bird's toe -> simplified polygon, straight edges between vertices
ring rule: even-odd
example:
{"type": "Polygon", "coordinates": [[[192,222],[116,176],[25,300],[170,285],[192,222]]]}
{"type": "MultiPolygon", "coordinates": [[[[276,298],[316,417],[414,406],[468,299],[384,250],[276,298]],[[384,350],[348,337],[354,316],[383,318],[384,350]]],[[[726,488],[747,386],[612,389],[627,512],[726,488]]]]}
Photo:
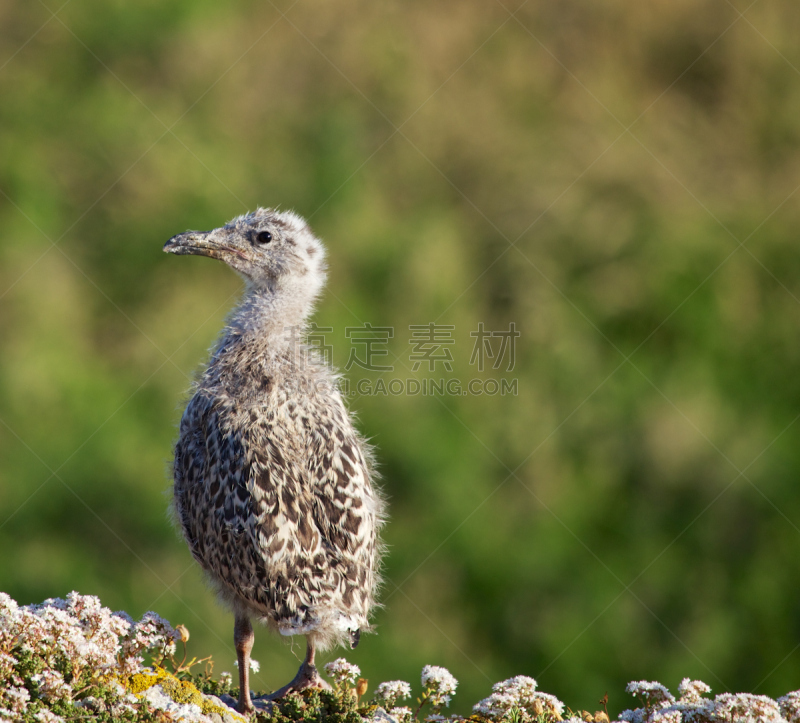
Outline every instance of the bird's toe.
{"type": "Polygon", "coordinates": [[[315,666],[304,663],[300,668],[296,676],[291,682],[267,696],[263,696],[263,699],[272,701],[277,700],[293,692],[299,693],[303,690],[311,688],[328,690],[332,689],[329,683],[322,678],[315,666]]]}

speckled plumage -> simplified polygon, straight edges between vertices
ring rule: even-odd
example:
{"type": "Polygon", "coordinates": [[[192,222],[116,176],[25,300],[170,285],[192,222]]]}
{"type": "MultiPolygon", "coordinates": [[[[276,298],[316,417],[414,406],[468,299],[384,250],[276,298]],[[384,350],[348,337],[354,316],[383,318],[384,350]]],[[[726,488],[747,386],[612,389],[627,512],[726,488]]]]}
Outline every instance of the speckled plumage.
{"type": "Polygon", "coordinates": [[[234,610],[239,628],[252,615],[285,635],[306,634],[313,665],[313,649],[347,641],[354,647],[361,631],[368,629],[378,576],[380,546],[377,535],[382,522],[383,503],[373,484],[369,450],[355,429],[336,385],[335,372],[302,342],[306,320],[325,281],[324,247],[296,214],[259,209],[209,233],[184,233],[169,240],[165,252],[206,255],[221,259],[244,276],[249,287],[229,321],[182,417],[174,464],[174,497],[178,520],[193,555],[234,610]]]}

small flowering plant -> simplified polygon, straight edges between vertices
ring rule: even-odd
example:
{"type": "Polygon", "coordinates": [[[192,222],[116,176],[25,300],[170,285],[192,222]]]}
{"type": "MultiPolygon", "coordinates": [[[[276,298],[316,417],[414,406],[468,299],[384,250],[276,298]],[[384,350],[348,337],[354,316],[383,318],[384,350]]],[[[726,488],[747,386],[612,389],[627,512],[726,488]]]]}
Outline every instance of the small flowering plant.
{"type": "Polygon", "coordinates": [[[537,682],[532,678],[520,675],[495,684],[491,695],[474,706],[474,711],[482,716],[491,720],[514,720],[518,723],[525,723],[539,720],[544,716],[549,720],[560,720],[564,709],[564,704],[554,696],[537,691],[537,682]]]}
{"type": "Polygon", "coordinates": [[[622,711],[618,720],[628,723],[747,723],[751,722],[766,723],[800,723],[800,690],[774,700],[765,696],[743,693],[737,694],[723,693],[712,699],[704,696],[712,691],[705,682],[687,679],[682,681],[678,689],[679,696],[678,701],[661,683],[641,681],[629,683],[627,692],[644,700],[644,707],[622,711]]]}
{"type": "Polygon", "coordinates": [[[376,689],[374,695],[374,699],[376,703],[388,709],[394,707],[399,700],[405,699],[411,697],[411,688],[408,682],[396,680],[381,683],[376,689]]]}
{"type": "Polygon", "coordinates": [[[407,723],[411,720],[413,713],[409,707],[396,705],[401,700],[405,700],[411,696],[411,685],[405,681],[395,680],[381,683],[375,690],[373,698],[374,704],[383,707],[388,713],[400,723],[407,723]]]}
{"type": "Polygon", "coordinates": [[[329,663],[325,664],[324,668],[334,680],[335,684],[338,688],[353,687],[359,677],[361,672],[359,667],[346,661],[343,657],[329,663]]]}
{"type": "Polygon", "coordinates": [[[148,613],[136,623],[125,613],[114,613],[102,606],[97,598],[72,592],[64,599],[49,599],[39,605],[19,606],[8,594],[0,593],[0,720],[29,720],[57,722],[90,705],[86,701],[106,700],[102,705],[113,716],[123,717],[136,714],[147,707],[128,694],[121,682],[143,669],[145,654],[158,666],[175,653],[176,632],[169,623],[154,613],[148,613]]]}
{"type": "Polygon", "coordinates": [[[675,702],[674,697],[665,686],[657,682],[639,681],[635,681],[629,683],[626,687],[626,692],[643,700],[646,707],[666,707],[675,702]]]}
{"type": "Polygon", "coordinates": [[[440,714],[441,708],[449,705],[457,687],[458,682],[448,670],[439,666],[426,665],[422,670],[421,681],[423,688],[421,695],[417,700],[418,706],[416,713],[417,717],[421,710],[426,704],[431,703],[432,711],[425,720],[434,721],[446,719],[440,714]]]}
{"type": "MultiPolygon", "coordinates": [[[[0,723],[65,723],[78,720],[96,723],[163,723],[176,720],[185,723],[248,722],[228,705],[235,705],[234,677],[225,671],[214,681],[209,659],[186,661],[187,628],[172,625],[154,613],[147,613],[138,621],[103,607],[97,598],[71,593],[64,599],[50,599],[39,605],[20,606],[6,594],[0,592],[0,723]],[[192,674],[192,666],[206,661],[205,673],[192,674]],[[176,660],[176,643],[183,643],[183,659],[176,660]]],[[[360,703],[369,685],[358,666],[340,658],[324,666],[334,683],[333,690],[307,690],[286,696],[258,712],[252,723],[291,723],[308,719],[322,723],[423,723],[466,721],[460,716],[443,714],[459,683],[445,667],[425,665],[416,710],[401,704],[412,695],[410,683],[396,679],[378,684],[369,703],[360,703]]],[[[615,723],[800,723],[800,690],[774,700],[763,695],[723,693],[712,698],[705,682],[686,678],[679,684],[677,698],[660,682],[632,681],[626,691],[639,700],[640,707],[622,711],[615,723]]],[[[552,695],[538,691],[535,679],[521,675],[494,684],[491,694],[474,706],[469,721],[476,723],[611,723],[608,711],[565,713],[565,705],[552,695]]]]}

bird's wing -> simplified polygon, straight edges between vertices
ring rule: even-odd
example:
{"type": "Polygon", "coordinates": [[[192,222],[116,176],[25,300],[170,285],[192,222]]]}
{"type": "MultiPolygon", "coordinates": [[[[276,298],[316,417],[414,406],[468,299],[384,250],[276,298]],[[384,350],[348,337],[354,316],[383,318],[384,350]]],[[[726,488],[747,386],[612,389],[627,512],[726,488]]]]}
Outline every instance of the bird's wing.
{"type": "Polygon", "coordinates": [[[372,605],[378,564],[377,533],[382,520],[382,502],[371,480],[371,473],[365,445],[353,427],[341,398],[336,393],[322,405],[324,411],[311,426],[306,437],[308,450],[306,467],[311,517],[314,527],[320,533],[322,550],[332,569],[343,605],[363,618],[361,625],[366,625],[366,614],[372,605]]]}
{"type": "Polygon", "coordinates": [[[340,396],[336,395],[322,398],[291,395],[283,407],[271,414],[256,414],[247,436],[247,447],[254,457],[251,472],[253,494],[258,500],[261,549],[269,565],[296,580],[299,588],[311,590],[314,608],[329,603],[338,609],[356,614],[362,625],[366,625],[366,613],[371,605],[377,564],[377,532],[381,519],[381,501],[370,482],[370,470],[363,444],[353,427],[340,396]]]}
{"type": "Polygon", "coordinates": [[[176,444],[173,467],[174,481],[174,504],[177,517],[193,557],[205,567],[204,553],[205,547],[203,533],[207,516],[206,469],[206,434],[205,423],[208,409],[203,398],[197,395],[189,403],[181,419],[180,435],[176,444]]]}
{"type": "Polygon", "coordinates": [[[181,525],[193,556],[214,579],[235,596],[247,598],[267,575],[256,542],[259,536],[259,509],[251,490],[251,466],[243,433],[236,423],[236,413],[229,403],[198,393],[188,405],[181,422],[181,432],[175,453],[175,505],[181,525]]]}

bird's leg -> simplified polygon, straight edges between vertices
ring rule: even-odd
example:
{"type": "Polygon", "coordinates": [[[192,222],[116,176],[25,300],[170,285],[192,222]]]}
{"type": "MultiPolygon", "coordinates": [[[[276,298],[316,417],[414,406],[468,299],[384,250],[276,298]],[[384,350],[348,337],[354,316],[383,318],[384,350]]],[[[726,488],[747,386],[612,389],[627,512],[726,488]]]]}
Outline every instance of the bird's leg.
{"type": "Polygon", "coordinates": [[[240,691],[237,709],[240,713],[247,715],[255,711],[250,697],[249,678],[250,656],[254,641],[253,629],[249,619],[246,615],[237,615],[235,619],[234,634],[234,641],[237,654],[239,673],[240,691]]]}
{"type": "Polygon", "coordinates": [[[305,659],[298,671],[296,678],[301,685],[300,688],[311,687],[326,689],[332,688],[320,675],[315,665],[315,644],[312,638],[307,639],[307,650],[305,659]]]}
{"type": "Polygon", "coordinates": [[[309,688],[313,688],[330,689],[331,687],[320,675],[314,663],[315,655],[315,645],[313,639],[309,637],[307,640],[307,651],[304,661],[301,665],[295,678],[289,683],[273,693],[264,697],[270,700],[275,700],[280,698],[291,692],[299,692],[304,689],[309,688]]]}

